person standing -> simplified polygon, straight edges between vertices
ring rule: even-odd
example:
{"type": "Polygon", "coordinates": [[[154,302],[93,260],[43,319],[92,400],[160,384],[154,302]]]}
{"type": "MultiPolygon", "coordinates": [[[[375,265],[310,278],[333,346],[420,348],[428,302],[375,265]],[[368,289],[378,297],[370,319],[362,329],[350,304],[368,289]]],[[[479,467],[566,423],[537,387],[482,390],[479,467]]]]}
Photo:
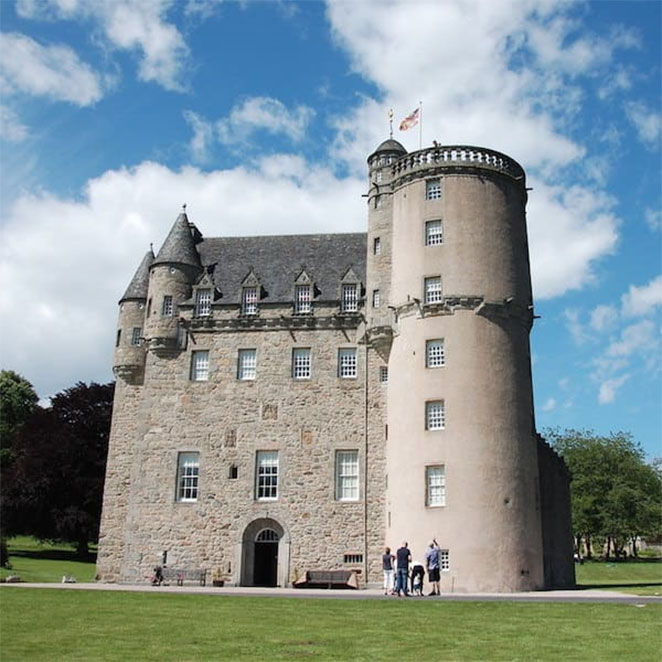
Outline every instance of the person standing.
{"type": "Polygon", "coordinates": [[[408,585],[408,577],[409,563],[411,560],[411,555],[408,548],[408,544],[405,540],[402,545],[396,552],[396,558],[397,578],[396,591],[400,597],[403,591],[406,598],[409,596],[408,585]]]}
{"type": "Polygon", "coordinates": [[[430,544],[428,549],[425,554],[425,559],[429,580],[432,585],[432,590],[428,595],[440,595],[440,558],[439,547],[435,538],[430,544]]]}
{"type": "Polygon", "coordinates": [[[393,594],[394,590],[394,572],[393,561],[395,560],[395,556],[391,552],[390,547],[386,547],[385,552],[382,557],[383,575],[383,586],[385,595],[393,594]]]}

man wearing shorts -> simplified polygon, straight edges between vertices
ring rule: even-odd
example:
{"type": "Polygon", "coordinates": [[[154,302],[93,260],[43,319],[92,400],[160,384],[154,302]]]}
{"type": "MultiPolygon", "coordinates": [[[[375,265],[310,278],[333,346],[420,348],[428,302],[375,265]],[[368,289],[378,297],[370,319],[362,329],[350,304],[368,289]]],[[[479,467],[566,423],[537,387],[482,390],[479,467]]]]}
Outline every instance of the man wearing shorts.
{"type": "Polygon", "coordinates": [[[432,590],[428,595],[440,595],[440,568],[439,547],[437,541],[433,540],[429,545],[429,547],[425,554],[425,560],[428,574],[428,578],[432,585],[432,590]]]}

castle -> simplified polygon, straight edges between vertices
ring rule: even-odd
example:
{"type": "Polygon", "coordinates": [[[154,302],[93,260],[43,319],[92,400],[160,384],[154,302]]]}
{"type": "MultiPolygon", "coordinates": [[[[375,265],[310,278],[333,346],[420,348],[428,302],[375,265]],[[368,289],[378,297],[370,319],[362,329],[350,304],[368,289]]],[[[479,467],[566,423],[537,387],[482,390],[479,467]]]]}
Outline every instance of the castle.
{"type": "Polygon", "coordinates": [[[485,148],[436,146],[410,153],[391,137],[368,158],[368,233],[204,238],[183,210],[156,256],[149,250],[121,300],[113,368],[117,379],[99,545],[98,576],[102,581],[143,582],[157,563],[213,570],[233,585],[286,586],[310,570],[355,570],[362,586],[380,582],[383,546],[397,547],[406,539],[414,557],[421,557],[433,536],[441,547],[442,590],[508,592],[574,585],[568,480],[564,463],[535,432],[529,336],[534,319],[525,215],[527,192],[523,168],[508,156],[485,148]]]}

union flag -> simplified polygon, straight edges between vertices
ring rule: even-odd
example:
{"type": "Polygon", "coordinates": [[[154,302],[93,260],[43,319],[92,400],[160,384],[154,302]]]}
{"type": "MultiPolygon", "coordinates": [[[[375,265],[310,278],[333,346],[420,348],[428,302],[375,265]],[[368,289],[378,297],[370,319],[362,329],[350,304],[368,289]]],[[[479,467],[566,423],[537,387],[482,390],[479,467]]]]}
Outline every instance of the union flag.
{"type": "Polygon", "coordinates": [[[419,121],[419,115],[420,107],[415,109],[412,113],[403,119],[399,126],[399,130],[402,131],[408,130],[410,128],[417,125],[419,121]]]}

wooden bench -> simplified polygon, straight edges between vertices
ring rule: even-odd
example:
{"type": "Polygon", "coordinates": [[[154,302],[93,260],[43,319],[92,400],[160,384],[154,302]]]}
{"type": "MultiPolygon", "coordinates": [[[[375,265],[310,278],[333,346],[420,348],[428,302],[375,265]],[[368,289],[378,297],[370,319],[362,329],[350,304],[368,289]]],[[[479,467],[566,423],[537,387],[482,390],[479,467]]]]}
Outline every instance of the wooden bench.
{"type": "Polygon", "coordinates": [[[206,582],[207,570],[203,569],[183,568],[163,568],[163,577],[166,582],[170,583],[174,580],[177,586],[183,586],[184,581],[194,581],[198,582],[200,586],[206,586],[206,582]]]}
{"type": "Polygon", "coordinates": [[[350,570],[314,570],[312,571],[306,571],[304,575],[292,585],[296,588],[322,588],[329,589],[333,588],[340,589],[358,589],[358,577],[356,571],[350,570]]]}

